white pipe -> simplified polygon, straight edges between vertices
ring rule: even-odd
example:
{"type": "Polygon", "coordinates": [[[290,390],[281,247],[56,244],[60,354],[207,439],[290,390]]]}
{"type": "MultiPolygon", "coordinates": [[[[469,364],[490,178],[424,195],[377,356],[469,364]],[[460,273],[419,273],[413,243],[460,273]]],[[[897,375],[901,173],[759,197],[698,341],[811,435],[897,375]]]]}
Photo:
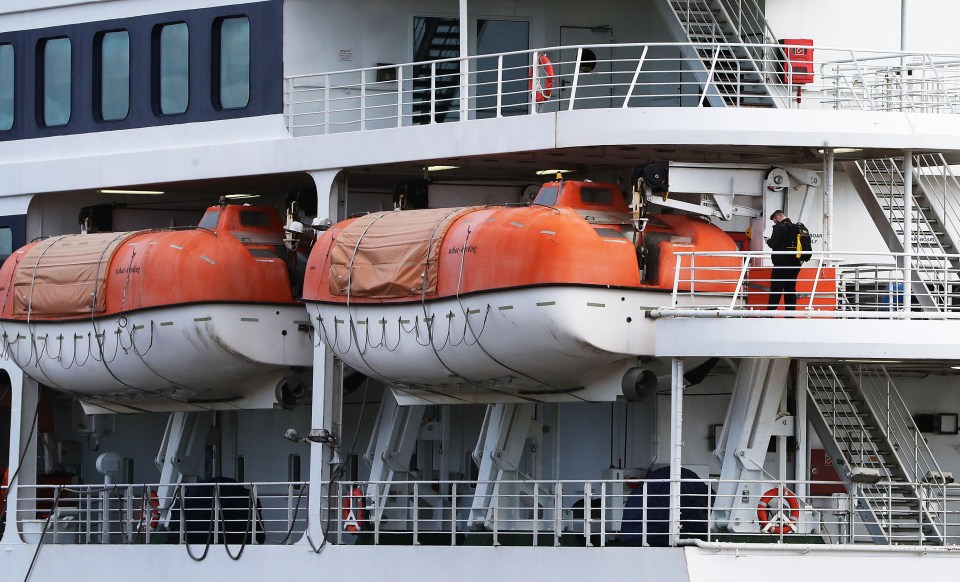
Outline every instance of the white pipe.
{"type": "Polygon", "coordinates": [[[904,150],[903,183],[904,202],[903,211],[904,215],[903,242],[904,251],[903,260],[903,312],[910,312],[912,295],[912,256],[913,252],[912,235],[913,191],[913,159],[911,150],[904,150]]]}
{"type": "Polygon", "coordinates": [[[900,43],[900,50],[904,52],[907,50],[907,0],[901,0],[901,20],[900,43]]]}
{"type": "Polygon", "coordinates": [[[460,120],[463,121],[467,120],[468,111],[469,71],[469,62],[467,58],[469,55],[469,27],[468,0],[459,0],[459,25],[460,81],[461,85],[460,94],[460,120]]]}
{"type": "Polygon", "coordinates": [[[775,318],[812,319],[820,320],[831,319],[884,319],[955,320],[960,319],[960,312],[888,312],[866,311],[799,311],[791,312],[768,310],[727,309],[722,307],[711,309],[703,307],[697,309],[678,309],[664,308],[648,311],[645,316],[654,319],[675,317],[682,318],[737,318],[752,319],[775,318]]]}
{"type": "Polygon", "coordinates": [[[833,227],[834,205],[834,151],[832,148],[827,150],[824,165],[824,200],[823,236],[824,234],[823,249],[824,253],[833,251],[833,227]]]}
{"type": "Polygon", "coordinates": [[[671,452],[670,475],[670,545],[675,546],[679,540],[680,528],[680,507],[682,448],[683,403],[684,373],[683,358],[672,358],[671,407],[671,452]]]}

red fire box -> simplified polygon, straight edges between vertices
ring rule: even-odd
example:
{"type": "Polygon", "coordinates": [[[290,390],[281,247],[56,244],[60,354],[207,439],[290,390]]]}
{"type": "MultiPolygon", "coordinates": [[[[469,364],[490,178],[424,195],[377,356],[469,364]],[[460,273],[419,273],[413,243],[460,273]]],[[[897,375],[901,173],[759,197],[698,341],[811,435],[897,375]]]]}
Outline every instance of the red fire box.
{"type": "Polygon", "coordinates": [[[791,85],[802,85],[814,82],[813,55],[813,39],[782,39],[780,42],[784,49],[783,76],[783,83],[791,85]]]}
{"type": "Polygon", "coordinates": [[[812,483],[810,489],[811,494],[816,495],[829,495],[835,493],[842,493],[846,492],[846,488],[842,483],[838,483],[841,479],[831,459],[824,449],[811,449],[810,460],[810,480],[816,482],[829,482],[827,483],[812,483]]]}

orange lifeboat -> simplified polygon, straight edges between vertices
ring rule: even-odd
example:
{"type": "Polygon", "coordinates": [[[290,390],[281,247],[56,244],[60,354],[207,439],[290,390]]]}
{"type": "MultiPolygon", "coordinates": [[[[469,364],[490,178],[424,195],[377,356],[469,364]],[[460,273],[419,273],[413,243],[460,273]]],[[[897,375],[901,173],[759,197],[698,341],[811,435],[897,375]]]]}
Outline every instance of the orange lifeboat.
{"type": "Polygon", "coordinates": [[[289,265],[297,260],[285,248],[283,225],[274,209],[246,206],[220,206],[208,208],[198,228],[186,230],[157,230],[56,236],[32,243],[11,254],[0,270],[0,293],[3,297],[0,321],[5,352],[26,374],[45,385],[78,394],[85,401],[109,411],[170,410],[273,406],[278,385],[295,386],[298,368],[312,365],[310,326],[302,305],[294,300],[289,265]]]}
{"type": "MultiPolygon", "coordinates": [[[[652,216],[644,224],[633,220],[618,185],[565,181],[545,184],[532,205],[523,207],[479,207],[374,213],[339,223],[321,236],[312,250],[304,284],[304,299],[325,344],[349,366],[400,389],[400,395],[431,402],[538,400],[612,400],[622,393],[623,372],[637,365],[638,356],[653,354],[652,323],[644,317],[647,311],[670,303],[677,251],[736,251],[736,245],[725,232],[699,218],[677,215],[652,216]]],[[[734,257],[716,259],[715,281],[697,289],[731,293],[738,272],[740,262],[734,257]]]]}

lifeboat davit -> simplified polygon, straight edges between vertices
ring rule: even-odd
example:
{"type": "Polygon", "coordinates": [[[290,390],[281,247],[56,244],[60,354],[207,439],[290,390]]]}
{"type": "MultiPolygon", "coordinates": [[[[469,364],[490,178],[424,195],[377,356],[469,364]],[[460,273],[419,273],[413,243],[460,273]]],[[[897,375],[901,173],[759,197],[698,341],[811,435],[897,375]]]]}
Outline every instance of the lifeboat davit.
{"type": "Polygon", "coordinates": [[[313,345],[306,310],[294,299],[290,267],[297,260],[285,248],[283,226],[275,209],[250,206],[228,205],[208,208],[197,228],[186,230],[154,230],[57,236],[31,243],[13,253],[0,268],[0,293],[3,297],[0,325],[5,355],[30,377],[50,387],[75,393],[90,407],[102,411],[183,410],[273,407],[278,390],[287,396],[305,391],[300,370],[312,365],[313,345]]]}
{"type": "MultiPolygon", "coordinates": [[[[317,240],[308,263],[303,296],[322,341],[350,367],[393,386],[402,403],[422,402],[609,401],[623,396],[628,371],[638,366],[640,357],[654,353],[653,324],[645,312],[670,303],[678,251],[736,251],[735,242],[719,228],[697,217],[678,215],[650,216],[644,223],[633,219],[618,185],[563,180],[545,184],[532,206],[410,210],[369,214],[336,224],[317,240]]],[[[714,259],[713,282],[697,282],[697,289],[731,293],[740,261],[730,257],[714,259]]]]}

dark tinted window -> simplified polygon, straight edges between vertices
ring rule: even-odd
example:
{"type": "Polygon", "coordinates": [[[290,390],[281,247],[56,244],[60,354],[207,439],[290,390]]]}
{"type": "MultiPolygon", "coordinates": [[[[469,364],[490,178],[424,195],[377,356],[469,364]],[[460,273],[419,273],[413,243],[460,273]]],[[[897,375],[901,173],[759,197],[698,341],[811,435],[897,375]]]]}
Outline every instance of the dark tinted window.
{"type": "Polygon", "coordinates": [[[177,23],[160,26],[158,45],[159,54],[158,58],[159,68],[157,78],[159,86],[159,109],[161,114],[168,115],[185,113],[189,103],[189,31],[186,23],[177,23]]]}
{"type": "Polygon", "coordinates": [[[0,44],[0,131],[6,131],[12,128],[14,121],[14,81],[15,77],[14,60],[14,49],[12,44],[0,44]]]}
{"type": "Polygon", "coordinates": [[[610,205],[612,202],[612,196],[610,190],[603,188],[597,188],[583,187],[581,190],[581,200],[584,204],[601,205],[610,205]]]}
{"type": "Polygon", "coordinates": [[[556,204],[558,197],[559,190],[556,186],[544,187],[543,186],[534,201],[537,204],[551,206],[556,204]]]}
{"type": "Polygon", "coordinates": [[[50,127],[67,125],[71,116],[71,90],[72,86],[71,67],[72,48],[70,38],[54,38],[43,41],[43,65],[42,87],[43,105],[42,109],[43,119],[43,125],[50,127]]]}
{"type": "Polygon", "coordinates": [[[203,216],[199,224],[199,227],[209,229],[214,229],[217,225],[219,220],[220,214],[219,210],[208,210],[203,216]]]}
{"type": "Polygon", "coordinates": [[[130,65],[129,34],[125,31],[113,31],[100,34],[97,45],[99,60],[97,70],[99,78],[99,118],[106,121],[126,119],[129,111],[130,81],[130,65]]]}
{"type": "Polygon", "coordinates": [[[270,216],[264,212],[257,212],[249,211],[249,212],[240,212],[240,221],[242,226],[255,226],[259,227],[264,226],[269,226],[270,222],[270,216]]]}
{"type": "Polygon", "coordinates": [[[11,255],[13,251],[13,235],[12,230],[8,227],[0,227],[0,261],[3,261],[11,255]]]}
{"type": "Polygon", "coordinates": [[[218,87],[219,107],[223,109],[234,109],[246,107],[249,101],[250,89],[250,25],[247,17],[232,17],[220,20],[218,32],[219,38],[218,56],[219,66],[219,83],[218,87]]]}

